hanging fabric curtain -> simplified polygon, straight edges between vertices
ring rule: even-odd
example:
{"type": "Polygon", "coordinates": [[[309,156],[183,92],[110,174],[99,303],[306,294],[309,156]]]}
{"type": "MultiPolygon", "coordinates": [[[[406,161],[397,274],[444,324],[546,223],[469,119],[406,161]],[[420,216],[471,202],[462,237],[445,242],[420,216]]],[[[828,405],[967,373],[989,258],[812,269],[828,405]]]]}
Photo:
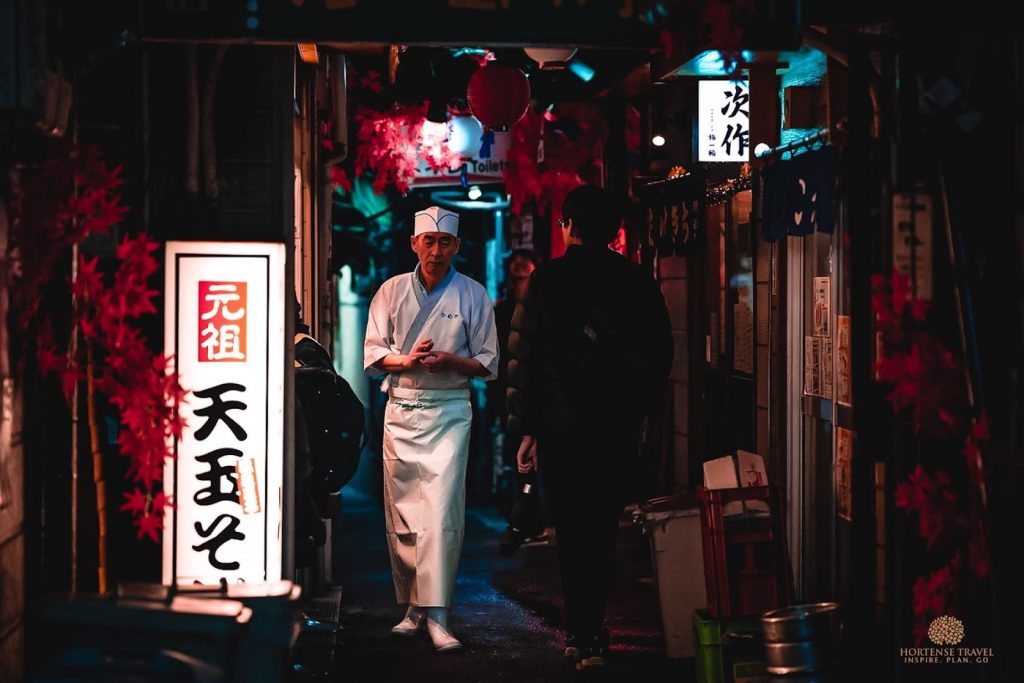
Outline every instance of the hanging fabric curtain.
{"type": "Polygon", "coordinates": [[[838,154],[836,146],[827,146],[822,149],[806,152],[790,160],[776,163],[761,172],[763,183],[762,234],[765,241],[774,241],[787,235],[803,236],[814,232],[832,233],[834,229],[837,161],[838,154]]]}
{"type": "Polygon", "coordinates": [[[655,252],[661,257],[688,255],[693,249],[703,228],[703,208],[706,186],[706,174],[699,170],[676,178],[656,180],[638,183],[636,191],[645,210],[647,223],[645,231],[647,237],[645,247],[646,257],[652,257],[655,252]]]}

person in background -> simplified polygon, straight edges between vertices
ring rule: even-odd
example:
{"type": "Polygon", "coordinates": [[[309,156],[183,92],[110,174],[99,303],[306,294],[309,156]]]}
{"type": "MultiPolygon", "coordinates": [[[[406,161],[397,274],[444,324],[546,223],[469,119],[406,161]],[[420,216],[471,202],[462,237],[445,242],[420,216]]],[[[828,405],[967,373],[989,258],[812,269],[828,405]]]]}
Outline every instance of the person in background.
{"type": "Polygon", "coordinates": [[[390,397],[385,409],[383,442],[384,496],[389,553],[397,602],[409,605],[405,616],[391,631],[397,635],[413,635],[425,625],[436,650],[443,652],[461,649],[461,644],[449,631],[449,614],[453,599],[457,567],[462,547],[465,517],[465,482],[472,415],[469,390],[470,377],[492,380],[497,375],[498,349],[492,304],[483,285],[455,271],[450,262],[459,250],[458,215],[435,206],[416,213],[411,247],[420,260],[414,271],[390,278],[379,288],[370,305],[364,348],[364,370],[370,374],[389,373],[381,387],[390,397]]]}
{"type": "Polygon", "coordinates": [[[669,318],[659,287],[649,273],[607,247],[619,228],[621,213],[607,191],[590,185],[571,190],[564,201],[560,225],[567,248],[565,255],[539,266],[531,277],[527,293],[515,311],[509,343],[509,426],[523,435],[516,457],[520,473],[538,469],[544,482],[555,523],[565,608],[566,656],[575,658],[580,670],[605,668],[609,635],[602,622],[612,579],[615,540],[620,519],[633,482],[644,471],[639,461],[640,433],[645,417],[656,409],[665,389],[673,355],[669,318]]]}
{"type": "MultiPolygon", "coordinates": [[[[537,258],[531,250],[520,248],[512,251],[505,259],[505,295],[495,304],[495,319],[500,351],[498,378],[488,385],[488,404],[494,424],[495,440],[500,438],[501,460],[493,464],[502,467],[502,478],[509,472],[516,472],[516,457],[521,435],[507,428],[506,394],[507,390],[508,342],[515,307],[525,296],[530,277],[537,265],[537,258]]],[[[541,537],[545,534],[545,523],[543,492],[534,480],[533,473],[517,474],[514,479],[499,486],[499,505],[508,519],[509,525],[499,545],[500,554],[509,556],[523,543],[541,537]],[[530,484],[532,491],[529,497],[522,494],[525,484],[530,484]]]]}
{"type": "MultiPolygon", "coordinates": [[[[311,478],[313,472],[306,418],[298,393],[295,396],[295,501],[295,564],[297,568],[310,567],[314,562],[316,550],[327,542],[327,533],[311,478]]],[[[297,341],[295,345],[296,365],[301,360],[313,364],[325,362],[330,365],[330,357],[324,351],[326,362],[315,349],[324,350],[314,341],[297,341]]],[[[309,327],[303,322],[301,305],[295,298],[295,329],[297,334],[309,335],[309,327]]]]}

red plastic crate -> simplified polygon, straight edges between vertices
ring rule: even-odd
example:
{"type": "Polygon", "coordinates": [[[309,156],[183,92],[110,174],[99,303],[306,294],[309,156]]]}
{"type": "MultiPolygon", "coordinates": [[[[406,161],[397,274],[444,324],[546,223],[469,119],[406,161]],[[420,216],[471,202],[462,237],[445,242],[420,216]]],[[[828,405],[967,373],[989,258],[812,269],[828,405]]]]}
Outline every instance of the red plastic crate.
{"type": "Polygon", "coordinates": [[[716,619],[756,615],[792,603],[793,589],[784,528],[785,520],[782,492],[778,485],[729,489],[697,488],[701,504],[701,526],[708,612],[716,619]],[[767,513],[724,516],[724,507],[728,502],[763,501],[768,507],[767,513]]]}

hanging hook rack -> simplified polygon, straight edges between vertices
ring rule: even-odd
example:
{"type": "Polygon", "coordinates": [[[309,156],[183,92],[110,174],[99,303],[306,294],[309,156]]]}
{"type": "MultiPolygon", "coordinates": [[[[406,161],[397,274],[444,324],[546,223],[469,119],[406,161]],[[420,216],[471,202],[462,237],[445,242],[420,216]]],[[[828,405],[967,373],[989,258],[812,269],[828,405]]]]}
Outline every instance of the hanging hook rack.
{"type": "Polygon", "coordinates": [[[755,156],[759,159],[768,161],[773,160],[781,160],[783,154],[794,152],[803,148],[812,149],[816,144],[821,143],[828,142],[830,135],[830,129],[824,129],[816,133],[786,144],[760,151],[760,154],[755,150],[755,156]]]}

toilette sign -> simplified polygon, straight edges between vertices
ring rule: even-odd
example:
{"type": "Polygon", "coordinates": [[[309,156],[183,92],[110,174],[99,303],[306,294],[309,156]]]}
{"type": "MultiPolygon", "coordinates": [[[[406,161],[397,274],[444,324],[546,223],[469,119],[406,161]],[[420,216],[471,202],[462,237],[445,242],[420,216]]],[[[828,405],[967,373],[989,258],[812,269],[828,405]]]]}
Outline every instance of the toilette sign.
{"type": "Polygon", "coordinates": [[[697,145],[698,149],[698,160],[704,162],[745,162],[749,160],[749,81],[703,80],[699,82],[698,125],[697,145]]]}
{"type": "Polygon", "coordinates": [[[168,242],[165,260],[165,352],[174,357],[181,385],[189,391],[179,409],[186,425],[180,438],[172,440],[176,457],[167,461],[164,472],[164,490],[172,494],[174,506],[165,513],[163,553],[163,583],[269,582],[281,579],[282,561],[281,527],[282,513],[284,362],[284,245],[271,243],[168,242]]]}
{"type": "Polygon", "coordinates": [[[464,175],[466,184],[483,183],[496,183],[503,182],[505,172],[509,165],[507,158],[510,142],[510,133],[490,131],[471,141],[462,157],[462,163],[450,169],[433,170],[425,159],[418,157],[415,179],[411,184],[418,187],[426,186],[462,185],[464,175]]]}

